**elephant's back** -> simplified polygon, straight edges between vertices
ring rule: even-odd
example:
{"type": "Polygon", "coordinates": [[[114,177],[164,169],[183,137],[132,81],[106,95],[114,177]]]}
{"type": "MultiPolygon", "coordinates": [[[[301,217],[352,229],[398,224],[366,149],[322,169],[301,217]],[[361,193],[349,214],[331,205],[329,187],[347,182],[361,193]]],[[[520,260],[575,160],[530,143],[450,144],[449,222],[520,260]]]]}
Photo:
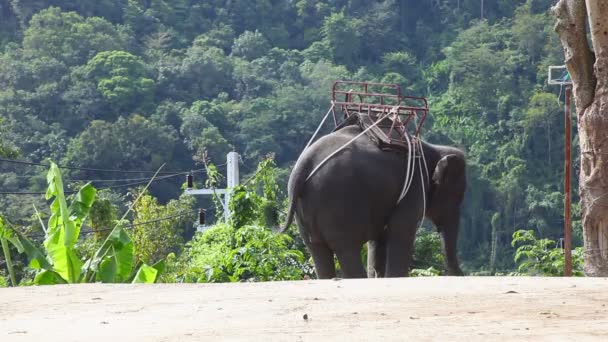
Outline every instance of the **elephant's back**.
{"type": "MultiPolygon", "coordinates": [[[[332,154],[362,131],[358,127],[352,126],[327,135],[320,139],[307,150],[303,158],[308,164],[310,170],[317,169],[303,187],[302,196],[305,200],[303,205],[309,208],[302,208],[303,213],[310,215],[317,221],[326,221],[320,224],[339,225],[346,221],[364,226],[374,225],[382,226],[394,207],[402,189],[405,171],[405,160],[403,155],[392,152],[381,151],[365,134],[358,138],[336,154],[332,154]],[[323,165],[319,166],[329,155],[332,155],[323,165]]],[[[345,228],[357,231],[356,227],[345,228]]]]}
{"type": "MultiPolygon", "coordinates": [[[[362,132],[358,126],[350,126],[325,136],[320,139],[308,149],[305,158],[310,163],[309,167],[318,168],[315,173],[323,174],[328,172],[328,175],[315,178],[335,181],[334,175],[337,171],[341,176],[338,178],[350,181],[352,177],[364,183],[377,183],[374,179],[381,178],[390,179],[397,178],[402,174],[401,170],[405,163],[405,156],[401,153],[382,150],[364,134],[351,142],[350,141],[362,132]]],[[[317,175],[312,174],[311,179],[317,175]]]]}

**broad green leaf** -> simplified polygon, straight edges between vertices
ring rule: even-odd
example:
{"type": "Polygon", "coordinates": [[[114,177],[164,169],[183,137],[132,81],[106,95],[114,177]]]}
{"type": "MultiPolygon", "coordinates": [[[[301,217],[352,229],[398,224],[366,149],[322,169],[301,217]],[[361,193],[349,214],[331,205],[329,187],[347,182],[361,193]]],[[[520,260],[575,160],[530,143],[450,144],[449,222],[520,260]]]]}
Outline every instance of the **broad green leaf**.
{"type": "Polygon", "coordinates": [[[36,275],[35,280],[34,278],[34,283],[38,285],[48,285],[65,284],[67,283],[65,279],[63,279],[60,275],[55,272],[48,270],[44,270],[36,275]]]}
{"type": "Polygon", "coordinates": [[[60,241],[54,240],[57,243],[62,243],[69,248],[73,248],[73,247],[78,239],[80,227],[76,227],[75,222],[70,219],[70,215],[64,193],[63,184],[60,171],[58,167],[55,163],[51,163],[51,167],[47,175],[47,180],[48,186],[46,195],[46,199],[49,199],[55,195],[55,200],[51,206],[52,214],[51,218],[49,222],[48,233],[49,237],[53,236],[57,231],[58,229],[63,228],[64,232],[60,241]],[[64,225],[61,227],[58,225],[60,224],[64,225]]]}
{"type": "Polygon", "coordinates": [[[117,277],[117,272],[118,266],[116,260],[113,256],[106,256],[99,266],[99,270],[97,273],[96,279],[104,283],[114,283],[118,282],[117,277]]]}
{"type": "Polygon", "coordinates": [[[0,217],[0,238],[2,238],[9,242],[17,249],[18,253],[23,253],[25,252],[30,262],[29,267],[36,269],[50,269],[52,268],[43,252],[38,249],[29,239],[18,231],[11,229],[8,225],[4,224],[2,217],[0,217]]]}
{"type": "Polygon", "coordinates": [[[74,221],[75,226],[79,233],[82,223],[87,217],[96,197],[96,189],[89,183],[88,183],[82,187],[75,196],[70,206],[69,211],[70,215],[69,218],[74,221]]]}
{"type": "Polygon", "coordinates": [[[52,214],[49,220],[47,236],[44,245],[53,264],[53,270],[70,283],[75,283],[80,281],[82,270],[82,263],[75,252],[74,247],[79,237],[80,229],[82,223],[85,219],[95,199],[96,190],[89,184],[82,187],[69,208],[66,202],[60,170],[55,163],[51,163],[51,167],[47,175],[47,179],[48,187],[46,197],[48,199],[55,197],[51,207],[52,214]]]}
{"type": "Polygon", "coordinates": [[[40,269],[51,270],[52,267],[44,253],[33,244],[29,239],[19,232],[15,231],[15,235],[7,239],[10,242],[16,247],[19,253],[24,253],[27,255],[29,262],[29,267],[36,269],[40,269]]]}
{"type": "Polygon", "coordinates": [[[76,254],[73,248],[67,247],[61,242],[63,239],[63,228],[54,234],[45,241],[45,245],[47,252],[53,263],[53,269],[60,275],[70,283],[76,283],[80,280],[82,268],[82,263],[76,254]]]}
{"type": "Polygon", "coordinates": [[[47,226],[47,230],[48,234],[52,233],[52,232],[56,231],[61,224],[61,219],[59,202],[56,198],[50,205],[51,215],[49,218],[47,226]]]}
{"type": "Polygon", "coordinates": [[[129,278],[133,264],[133,243],[124,229],[119,226],[111,232],[107,239],[95,254],[94,258],[91,262],[92,270],[97,272],[96,278],[103,282],[122,282],[129,278]]]}
{"type": "Polygon", "coordinates": [[[9,238],[12,234],[12,233],[4,223],[4,221],[2,217],[0,215],[0,238],[9,238]]]}
{"type": "MultiPolygon", "coordinates": [[[[12,286],[16,286],[17,283],[11,256],[9,247],[6,239],[0,234],[0,247],[2,250],[4,255],[6,266],[8,270],[11,281],[12,286]]],[[[4,229],[1,226],[2,225],[1,218],[0,216],[0,228],[0,229],[4,229]]]]}
{"type": "Polygon", "coordinates": [[[152,265],[153,269],[154,268],[158,271],[158,275],[159,275],[164,272],[164,271],[166,267],[166,259],[163,259],[152,265]]]}
{"type": "Polygon", "coordinates": [[[132,283],[154,283],[156,280],[157,276],[160,272],[155,268],[152,266],[148,266],[150,265],[143,264],[139,269],[132,283]]]}

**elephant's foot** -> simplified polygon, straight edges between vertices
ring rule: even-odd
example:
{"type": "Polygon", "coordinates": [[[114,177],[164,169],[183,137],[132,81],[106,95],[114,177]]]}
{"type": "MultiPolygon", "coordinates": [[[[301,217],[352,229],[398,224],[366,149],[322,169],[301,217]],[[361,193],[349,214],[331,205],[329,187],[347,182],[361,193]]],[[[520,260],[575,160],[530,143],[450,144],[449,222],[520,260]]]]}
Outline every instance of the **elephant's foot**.
{"type": "Polygon", "coordinates": [[[367,272],[368,279],[369,278],[380,278],[384,276],[383,272],[379,272],[379,271],[372,267],[368,267],[367,272]]]}
{"type": "Polygon", "coordinates": [[[463,276],[464,274],[461,269],[457,266],[455,267],[448,267],[448,269],[446,275],[449,276],[463,276]]]}

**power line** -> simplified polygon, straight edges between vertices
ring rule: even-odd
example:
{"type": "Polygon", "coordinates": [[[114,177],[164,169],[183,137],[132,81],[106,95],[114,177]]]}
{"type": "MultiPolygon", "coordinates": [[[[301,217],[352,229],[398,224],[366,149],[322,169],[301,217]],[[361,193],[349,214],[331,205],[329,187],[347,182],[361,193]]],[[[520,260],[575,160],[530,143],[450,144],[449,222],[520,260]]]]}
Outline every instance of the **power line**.
{"type": "MultiPolygon", "coordinates": [[[[80,167],[64,166],[58,165],[59,169],[80,170],[85,171],[108,172],[133,173],[155,173],[155,171],[139,170],[128,170],[108,169],[90,168],[80,167]]],[[[23,161],[1,158],[0,157],[0,161],[5,162],[22,165],[36,166],[45,167],[49,167],[52,165],[48,164],[40,163],[23,161]]],[[[159,172],[159,174],[174,174],[177,172],[159,172]]]]}
{"type": "MultiPolygon", "coordinates": [[[[144,181],[130,183],[124,184],[120,184],[102,187],[95,189],[98,190],[102,190],[116,188],[132,186],[146,183],[150,180],[149,178],[144,181]]],[[[0,194],[9,195],[45,195],[47,192],[0,192],[0,194]]],[[[163,180],[174,177],[179,176],[184,174],[179,172],[178,174],[174,174],[166,176],[158,177],[152,180],[153,181],[163,180]]],[[[77,193],[77,191],[71,191],[67,190],[69,191],[64,191],[64,194],[70,194],[77,193]]]]}
{"type": "MultiPolygon", "coordinates": [[[[57,165],[60,169],[79,170],[84,171],[107,172],[130,173],[155,173],[155,171],[139,170],[130,170],[108,169],[93,168],[81,167],[77,167],[57,165]]],[[[10,159],[0,158],[0,161],[10,163],[22,165],[36,166],[43,167],[50,167],[50,164],[22,161],[10,159]]],[[[182,171],[170,172],[159,172],[159,174],[174,174],[187,172],[189,171],[182,171]]],[[[222,164],[216,165],[217,167],[222,166],[227,164],[222,164]]]]}
{"type": "MultiPolygon", "coordinates": [[[[142,181],[130,183],[122,184],[110,185],[102,187],[96,188],[99,190],[111,189],[143,184],[148,182],[151,178],[134,178],[137,179],[143,179],[142,181]]],[[[155,178],[153,181],[157,181],[175,177],[191,173],[202,172],[206,172],[206,169],[197,169],[197,170],[178,172],[180,173],[173,173],[169,175],[155,178]]],[[[0,195],[45,195],[47,192],[9,191],[0,191],[0,195]]],[[[87,180],[82,179],[78,180],[68,180],[74,182],[79,182],[114,181],[116,182],[121,181],[126,181],[129,179],[109,179],[105,180],[101,179],[95,180],[87,180]]],[[[63,192],[65,194],[73,194],[77,192],[68,190],[63,192]]],[[[227,164],[224,163],[217,166],[223,166],[227,164]]],[[[4,159],[0,158],[0,162],[4,159]]]]}
{"type": "MultiPolygon", "coordinates": [[[[151,220],[137,223],[124,225],[123,227],[127,229],[131,229],[137,226],[139,226],[154,223],[171,219],[184,216],[198,212],[199,209],[188,211],[151,220]]],[[[104,228],[102,229],[86,231],[81,231],[80,234],[85,235],[100,232],[113,230],[115,228],[104,228]]],[[[47,234],[35,234],[25,235],[26,237],[31,238],[45,237],[47,234]]],[[[209,208],[203,209],[208,210],[209,208]]]]}
{"type": "MultiPolygon", "coordinates": [[[[117,182],[136,181],[140,181],[147,180],[151,179],[148,177],[144,177],[142,178],[138,178],[116,179],[67,179],[66,182],[117,182]]],[[[199,169],[193,169],[195,170],[181,172],[170,175],[170,176],[185,175],[191,173],[193,174],[198,173],[206,173],[207,170],[204,168],[199,169]]],[[[32,178],[32,175],[25,176],[17,175],[12,176],[18,178],[32,178]]],[[[226,164],[222,164],[221,166],[226,164]]]]}
{"type": "MultiPolygon", "coordinates": [[[[66,181],[71,182],[114,182],[135,181],[146,181],[150,179],[151,178],[147,178],[142,178],[120,179],[69,179],[66,181]]],[[[188,174],[189,173],[195,173],[199,172],[203,173],[206,172],[206,169],[198,169],[190,171],[177,173],[176,172],[175,176],[188,174]]],[[[172,177],[175,175],[171,175],[168,177],[172,177]]]]}

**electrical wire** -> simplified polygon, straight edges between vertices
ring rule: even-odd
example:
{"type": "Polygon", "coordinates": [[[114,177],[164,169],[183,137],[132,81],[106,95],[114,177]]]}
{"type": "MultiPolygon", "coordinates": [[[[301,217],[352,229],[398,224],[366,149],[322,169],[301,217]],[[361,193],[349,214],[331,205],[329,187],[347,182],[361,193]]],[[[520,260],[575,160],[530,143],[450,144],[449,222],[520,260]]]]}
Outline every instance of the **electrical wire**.
{"type": "MultiPolygon", "coordinates": [[[[147,179],[144,181],[142,181],[124,184],[120,184],[102,187],[95,189],[98,190],[102,190],[116,188],[132,186],[146,183],[151,179],[147,179]]],[[[4,192],[0,192],[0,195],[45,195],[47,192],[6,192],[2,191],[4,192]]],[[[174,174],[155,178],[151,181],[157,181],[175,177],[177,176],[184,175],[181,173],[179,174],[174,174]]],[[[64,194],[70,194],[77,193],[77,191],[64,191],[64,194]]]]}
{"type": "MultiPolygon", "coordinates": [[[[109,179],[105,180],[101,179],[97,180],[86,180],[84,179],[68,180],[68,182],[115,182],[137,180],[142,180],[140,181],[131,183],[123,184],[119,184],[101,187],[96,190],[100,190],[116,188],[125,187],[143,184],[148,182],[150,178],[136,178],[134,179],[109,179]]],[[[206,172],[206,169],[195,169],[197,170],[185,171],[177,173],[168,174],[170,175],[155,178],[154,181],[162,180],[186,174],[200,172],[206,172]]],[[[30,192],[8,191],[0,191],[0,195],[43,195],[47,192],[30,192]]],[[[76,193],[76,191],[64,191],[65,194],[71,194],[76,193]]],[[[227,163],[216,165],[219,166],[223,166],[227,165],[227,163]]],[[[4,161],[5,159],[0,158],[0,161],[4,161]]]]}
{"type": "MultiPolygon", "coordinates": [[[[186,216],[186,215],[195,213],[199,211],[199,209],[183,212],[176,214],[167,216],[152,220],[131,224],[124,225],[123,227],[127,229],[131,229],[137,226],[139,226],[159,222],[167,220],[178,217],[186,216]]],[[[113,230],[115,228],[103,228],[98,230],[82,231],[80,233],[81,235],[85,235],[100,232],[113,230]]],[[[26,235],[24,234],[25,237],[32,238],[45,237],[47,234],[32,234],[26,235]]],[[[202,210],[208,210],[208,208],[202,210]]]]}
{"type": "MultiPolygon", "coordinates": [[[[108,169],[93,168],[81,167],[77,167],[57,165],[61,169],[78,170],[85,171],[106,172],[129,173],[155,173],[155,171],[139,170],[130,170],[108,169]]],[[[43,167],[50,167],[50,164],[23,161],[3,158],[0,158],[0,162],[4,162],[22,165],[36,166],[43,167]]],[[[165,172],[159,172],[159,174],[176,174],[180,173],[189,172],[190,171],[179,171],[171,172],[167,171],[165,172]]],[[[221,166],[226,165],[226,163],[222,164],[216,165],[217,167],[221,166]]]]}
{"type": "MultiPolygon", "coordinates": [[[[147,178],[142,178],[120,179],[69,179],[68,182],[114,182],[135,181],[146,181],[150,179],[151,178],[147,178]]],[[[191,173],[195,173],[200,172],[205,173],[207,169],[197,169],[195,170],[177,173],[175,176],[180,175],[185,175],[191,173]]],[[[170,177],[173,177],[174,175],[170,175],[170,177]]]]}

